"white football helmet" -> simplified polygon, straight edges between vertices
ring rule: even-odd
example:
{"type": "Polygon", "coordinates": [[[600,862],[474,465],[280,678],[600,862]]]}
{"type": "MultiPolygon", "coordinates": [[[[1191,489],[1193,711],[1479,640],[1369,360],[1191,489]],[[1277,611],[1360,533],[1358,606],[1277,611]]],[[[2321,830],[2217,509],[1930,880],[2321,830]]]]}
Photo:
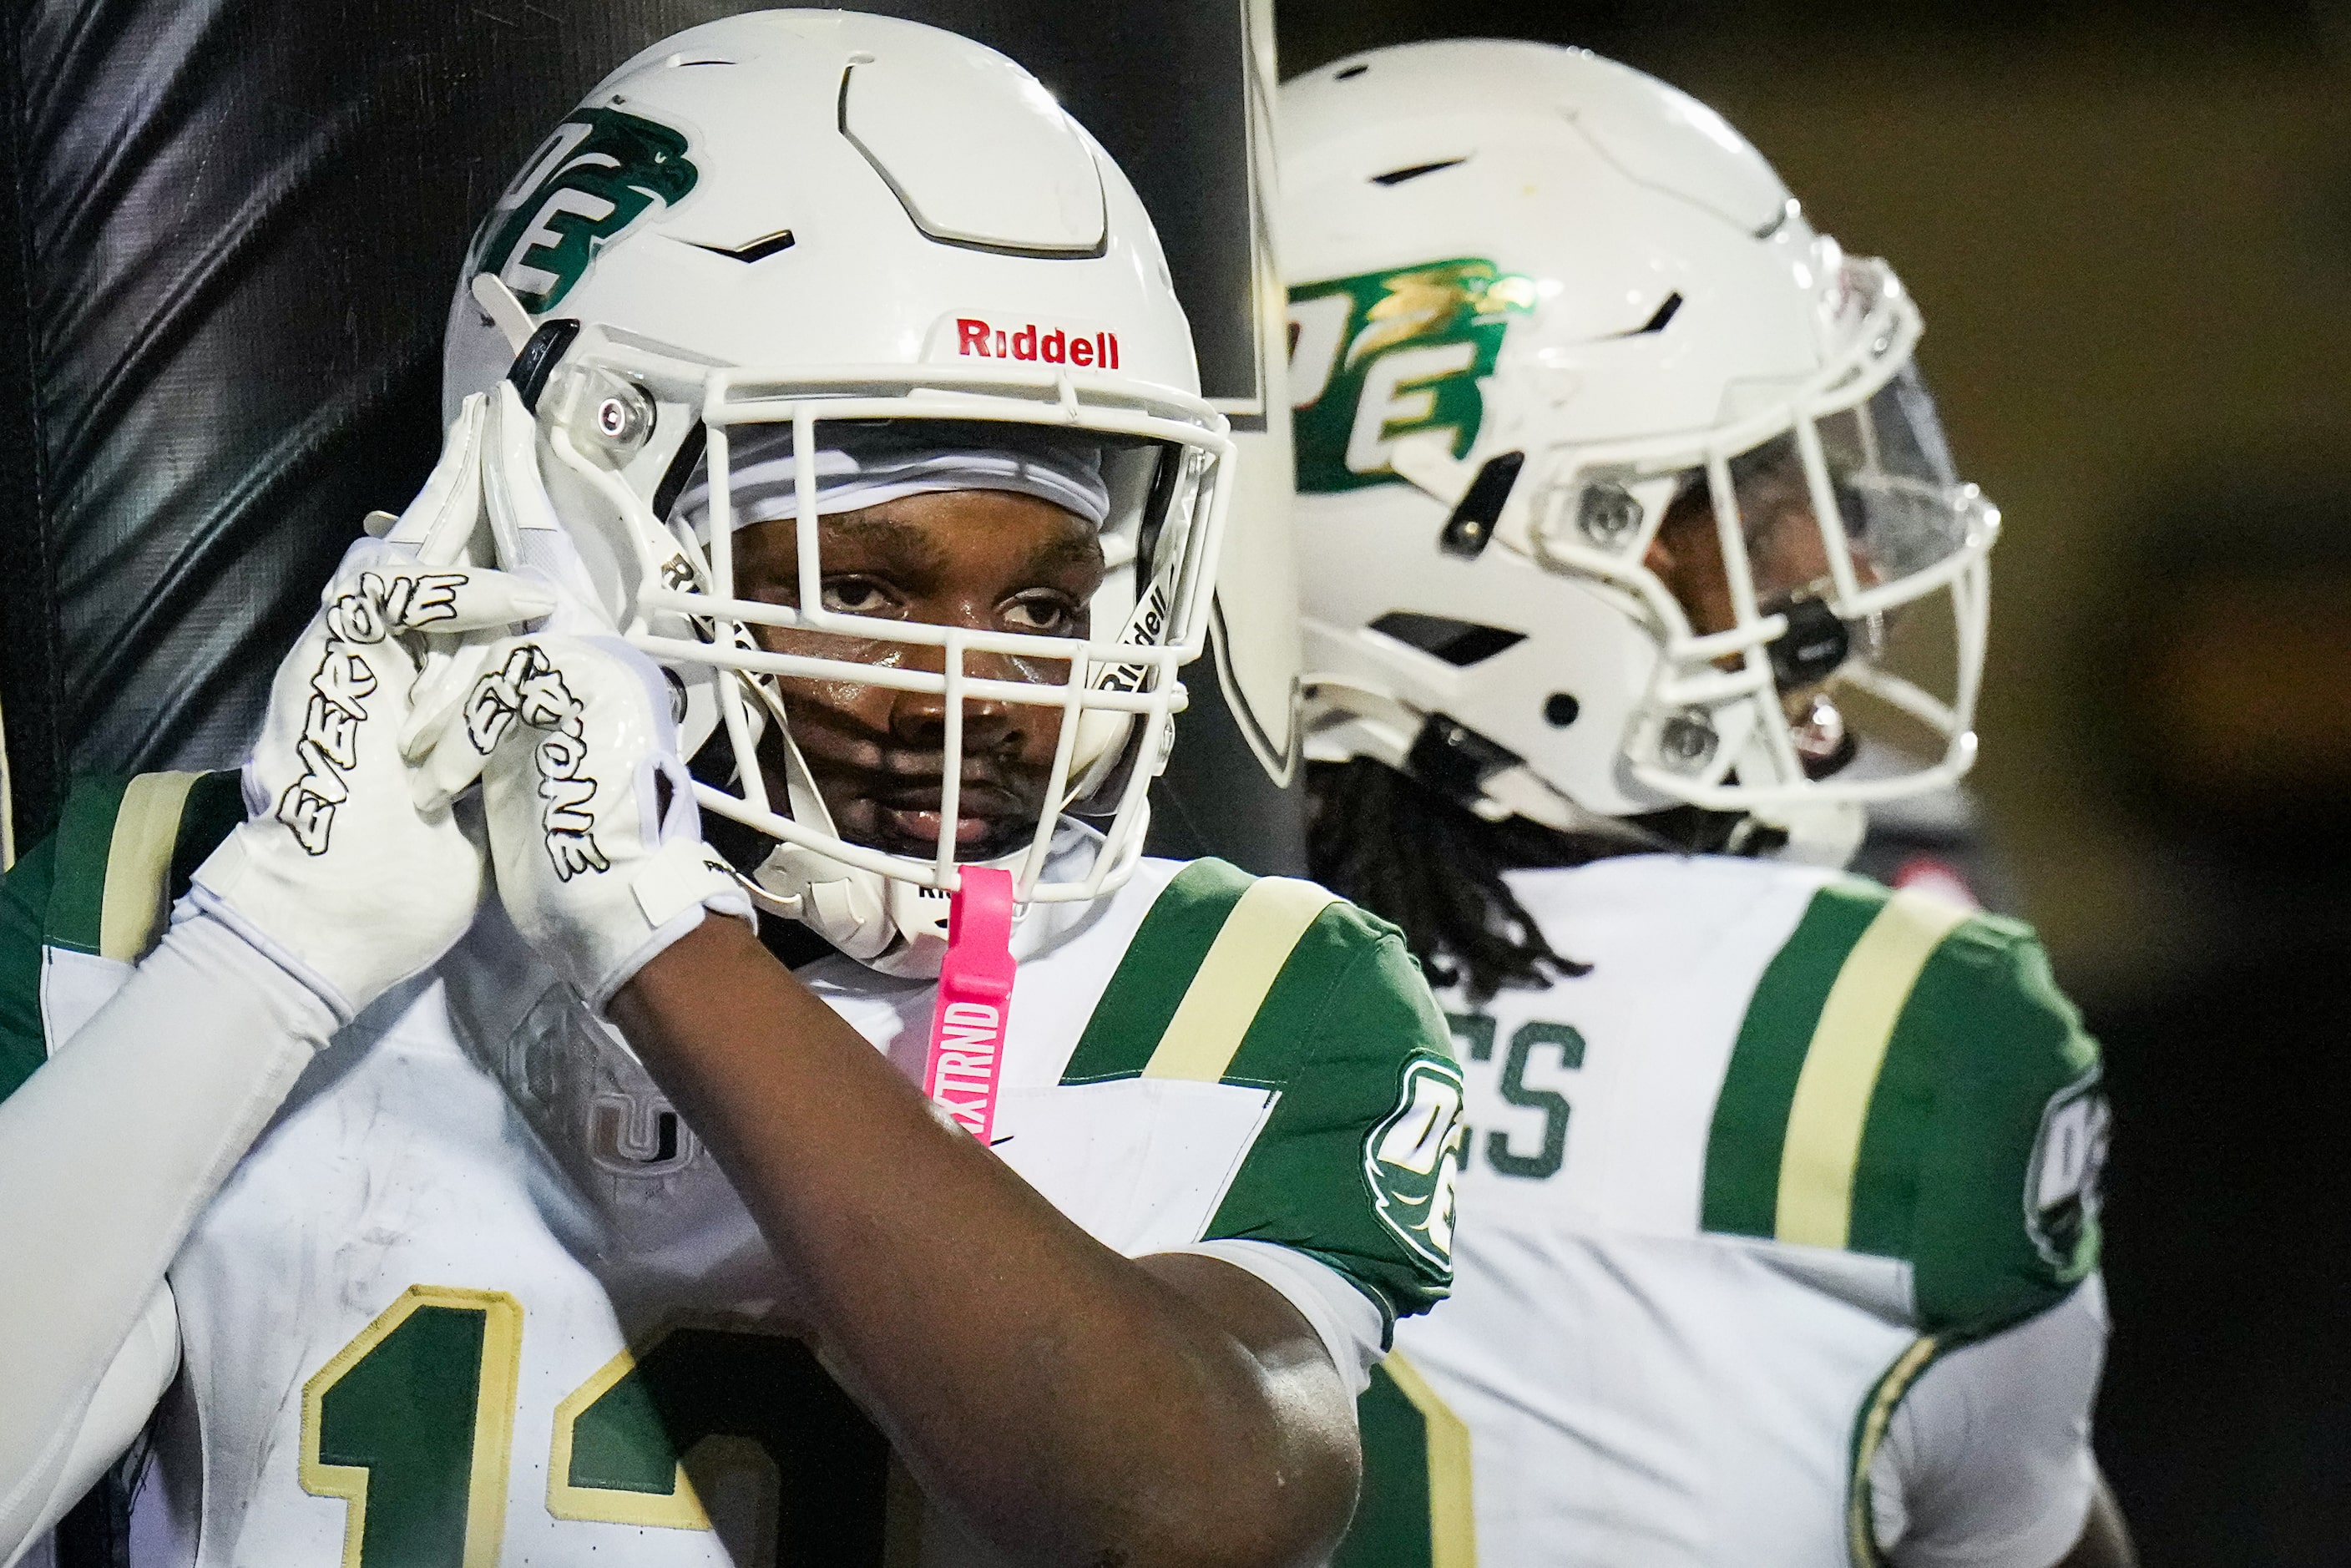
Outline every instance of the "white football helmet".
{"type": "Polygon", "coordinates": [[[1938,788],[1970,766],[1997,511],[1953,476],[1930,403],[1910,368],[1920,317],[1890,270],[1817,236],[1765,160],[1713,112],[1669,86],[1584,51],[1523,43],[1457,41],[1383,49],[1340,61],[1284,86],[1280,101],[1281,257],[1290,287],[1311,758],[1373,757],[1445,789],[1493,820],[1515,812],[1566,829],[1686,804],[1789,824],[1825,803],[1848,821],[1860,802],[1938,788]],[[1646,558],[1675,503],[1718,539],[1729,598],[1723,626],[1698,627],[1646,558]],[[1864,690],[1930,732],[1940,755],[1893,776],[1835,777],[1852,742],[1834,695],[1864,690]],[[1949,595],[1955,637],[1941,695],[1895,674],[1881,658],[1886,618],[1937,595],[1949,595]],[[1765,527],[1810,503],[1802,549],[1789,553],[1765,527]]]}
{"type": "Polygon", "coordinates": [[[767,907],[809,924],[852,956],[911,973],[935,968],[954,886],[965,703],[981,701],[1058,711],[1058,747],[1041,819],[1024,851],[1008,859],[1022,906],[1092,899],[1121,883],[1142,852],[1149,779],[1162,767],[1184,691],[1176,669],[1200,651],[1230,478],[1226,421],[1200,399],[1190,336],[1153,227],[1130,184],[1099,146],[1020,67],[976,43],[919,24],[828,9],[738,14],[666,38],[607,77],[534,154],[477,233],[448,322],[444,412],[455,420],[483,392],[487,507],[502,550],[533,559],[534,529],[559,529],[597,601],[629,639],[681,677],[687,749],[702,748],[702,805],[778,841],[751,877],[767,907]],[[882,444],[1073,451],[1099,468],[1100,536],[1111,571],[1092,607],[1091,638],[1017,634],[845,614],[824,607],[818,512],[838,448],[882,444]],[[791,736],[778,676],[864,683],[946,697],[938,847],[923,860],[847,841],[836,829],[791,736]],[[799,609],[736,595],[734,528],[780,516],[798,517],[799,609]],[[785,655],[760,647],[755,626],[836,634],[886,650],[881,660],[785,655]],[[973,656],[1018,663],[1028,681],[973,674],[973,656]],[[1081,833],[1062,809],[1107,819],[1081,833]]]}

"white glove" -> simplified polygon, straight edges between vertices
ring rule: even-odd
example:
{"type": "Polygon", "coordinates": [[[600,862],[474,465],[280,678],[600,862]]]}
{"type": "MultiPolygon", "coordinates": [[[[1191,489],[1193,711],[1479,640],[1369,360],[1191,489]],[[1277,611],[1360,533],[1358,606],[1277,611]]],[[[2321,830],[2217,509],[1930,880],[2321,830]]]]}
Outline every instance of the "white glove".
{"type": "Polygon", "coordinates": [[[680,756],[669,686],[656,665],[616,638],[544,634],[502,644],[465,699],[462,733],[455,724],[435,743],[483,758],[483,795],[499,896],[517,931],[597,1011],[651,959],[695,928],[710,911],[757,923],[742,884],[703,841],[691,779],[680,756]]]}
{"type": "Polygon", "coordinates": [[[248,817],[196,872],[189,898],[309,987],[344,1023],[390,987],[435,963],[470,925],[479,902],[483,859],[444,800],[421,809],[399,746],[420,667],[402,633],[451,634],[531,621],[553,609],[553,594],[517,577],[476,568],[424,566],[406,547],[364,538],[352,546],[322,597],[323,607],[277,673],[263,731],[243,779],[248,817]]]}

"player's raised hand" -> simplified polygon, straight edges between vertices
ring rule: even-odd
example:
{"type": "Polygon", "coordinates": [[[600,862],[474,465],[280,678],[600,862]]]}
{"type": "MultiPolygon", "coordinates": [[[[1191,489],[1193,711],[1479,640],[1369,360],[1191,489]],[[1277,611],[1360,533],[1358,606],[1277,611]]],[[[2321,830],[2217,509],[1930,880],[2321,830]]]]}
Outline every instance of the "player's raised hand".
{"type": "Polygon", "coordinates": [[[752,905],[738,882],[704,841],[690,778],[680,757],[670,688],[657,666],[617,638],[546,634],[513,640],[496,648],[463,705],[462,716],[434,739],[436,749],[459,748],[482,759],[483,799],[499,896],[517,929],[591,1006],[601,1010],[617,988],[713,911],[752,922],[752,905]]]}
{"type": "Polygon", "coordinates": [[[510,626],[545,615],[554,603],[545,588],[506,573],[455,565],[426,565],[403,546],[366,538],[351,547],[322,597],[322,608],[277,671],[263,730],[243,779],[248,818],[196,872],[190,899],[309,985],[344,1022],[388,988],[434,964],[471,925],[480,896],[483,857],[445,800],[423,807],[400,747],[426,640],[510,626]]]}

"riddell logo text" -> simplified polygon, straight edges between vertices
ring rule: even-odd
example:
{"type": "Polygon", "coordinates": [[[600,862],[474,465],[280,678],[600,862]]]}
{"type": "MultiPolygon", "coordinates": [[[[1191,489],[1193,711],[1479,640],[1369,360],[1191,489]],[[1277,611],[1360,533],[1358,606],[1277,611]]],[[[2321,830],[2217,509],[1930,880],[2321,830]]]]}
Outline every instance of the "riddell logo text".
{"type": "Polygon", "coordinates": [[[983,319],[959,317],[956,322],[959,355],[966,357],[987,357],[1117,371],[1120,367],[1119,341],[1113,332],[1071,333],[1057,328],[1040,332],[1033,322],[1014,329],[1000,329],[983,319]]]}

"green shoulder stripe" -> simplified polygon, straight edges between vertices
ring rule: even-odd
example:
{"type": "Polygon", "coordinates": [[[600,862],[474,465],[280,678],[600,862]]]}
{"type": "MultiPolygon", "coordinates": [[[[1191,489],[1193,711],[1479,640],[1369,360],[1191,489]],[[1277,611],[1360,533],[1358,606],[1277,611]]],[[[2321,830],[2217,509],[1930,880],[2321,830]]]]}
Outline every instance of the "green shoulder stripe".
{"type": "Polygon", "coordinates": [[[1765,1237],[1775,1236],[1782,1160],[1790,1114],[1817,1020],[1850,953],[1888,900],[1886,889],[1857,882],[1823,887],[1765,970],[1750,1002],[1721,1088],[1710,1131],[1704,1180],[1703,1227],[1710,1231],[1765,1237]]]}
{"type": "Polygon", "coordinates": [[[1458,1156],[1460,1089],[1445,1022],[1395,930],[1309,882],[1250,877],[1218,861],[1190,864],[1163,890],[1130,943],[1064,1071],[1064,1085],[1153,1077],[1274,1090],[1279,1097],[1210,1223],[1208,1237],[1271,1241],[1318,1256],[1351,1279],[1390,1316],[1423,1311],[1448,1289],[1452,1199],[1458,1156]]]}
{"type": "Polygon", "coordinates": [[[54,883],[57,841],[54,838],[42,841],[0,878],[0,1100],[14,1092],[47,1059],[47,1051],[40,998],[44,922],[54,883]]]}
{"type": "Polygon", "coordinates": [[[1228,1190],[1207,1235],[1280,1243],[1319,1257],[1361,1287],[1389,1319],[1426,1311],[1449,1291],[1455,1194],[1461,1141],[1461,1082],[1446,1024],[1416,963],[1393,928],[1347,904],[1334,904],[1319,915],[1297,946],[1234,1061],[1231,1080],[1279,1085],[1281,1095],[1228,1190]]]}
{"type": "Polygon", "coordinates": [[[156,772],[124,779],[93,779],[78,783],[66,802],[56,836],[57,870],[46,927],[48,945],[127,962],[137,962],[162,935],[171,901],[187,889],[187,878],[244,815],[237,773],[224,773],[156,772]]]}
{"type": "Polygon", "coordinates": [[[69,789],[51,841],[55,857],[54,880],[44,925],[46,945],[90,955],[100,953],[108,868],[115,827],[131,779],[117,777],[86,776],[76,779],[69,789]]]}
{"type": "Polygon", "coordinates": [[[1289,1080],[1306,1009],[1318,1005],[1334,968],[1352,955],[1354,939],[1336,896],[1311,883],[1285,878],[1252,878],[1220,861],[1194,862],[1168,884],[1133,938],[1063,1073],[1065,1085],[1136,1077],[1238,1082],[1278,1089],[1289,1080]]]}
{"type": "Polygon", "coordinates": [[[1982,1332],[2045,1309],[2097,1266],[2101,1237],[2096,1215],[2107,1133],[2098,1047],[2054,982],[2045,953],[2029,928],[2015,921],[1979,917],[1957,928],[1923,968],[1892,1037],[1858,1154],[1850,1244],[1855,1250],[1911,1260],[1919,1319],[1930,1330],[1982,1332]]]}
{"type": "Polygon", "coordinates": [[[0,880],[0,1099],[15,1090],[48,1055],[41,998],[43,952],[47,946],[132,963],[141,957],[162,933],[171,902],[185,892],[193,872],[244,815],[239,775],[233,770],[214,773],[155,773],[131,777],[82,777],[70,789],[56,829],[0,880]]]}
{"type": "Polygon", "coordinates": [[[1191,862],[1163,889],[1129,944],[1064,1071],[1063,1084],[1079,1084],[1140,1076],[1232,910],[1254,879],[1222,861],[1207,859],[1191,862]]]}
{"type": "Polygon", "coordinates": [[[1703,1223],[1708,1229],[1907,1260],[1920,1323],[1938,1332],[1982,1330],[2043,1308],[2096,1265],[2096,1183],[2105,1148],[2105,1107],[2096,1092],[2097,1051],[2051,977],[2045,956],[2027,927],[1920,895],[1844,883],[1823,890],[1758,987],[1728,1071],[1710,1134],[1703,1223]]]}

